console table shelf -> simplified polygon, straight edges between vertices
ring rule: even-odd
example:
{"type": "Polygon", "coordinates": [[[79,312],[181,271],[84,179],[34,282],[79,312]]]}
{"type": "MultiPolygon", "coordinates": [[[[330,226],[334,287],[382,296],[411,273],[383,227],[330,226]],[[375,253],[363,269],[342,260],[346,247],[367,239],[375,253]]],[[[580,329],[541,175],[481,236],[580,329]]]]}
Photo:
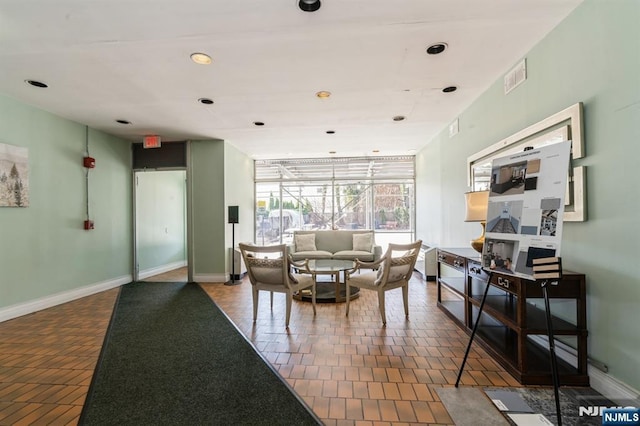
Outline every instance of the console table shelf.
{"type": "Polygon", "coordinates": [[[464,297],[466,292],[465,291],[465,280],[463,277],[455,278],[451,277],[443,278],[439,280],[451,290],[459,295],[464,297]]]}
{"type": "MultiPolygon", "coordinates": [[[[505,274],[493,272],[489,290],[477,332],[477,342],[522,384],[535,385],[552,385],[545,312],[541,286],[535,282],[505,274]]],[[[479,253],[472,249],[438,249],[437,266],[438,306],[457,324],[470,334],[479,309],[489,275],[481,266],[479,253]]],[[[547,287],[550,299],[571,303],[575,308],[575,322],[551,314],[555,340],[570,340],[570,345],[576,348],[577,360],[574,365],[558,357],[558,365],[561,385],[588,386],[587,362],[586,294],[585,275],[565,271],[559,285],[547,287]]]]}

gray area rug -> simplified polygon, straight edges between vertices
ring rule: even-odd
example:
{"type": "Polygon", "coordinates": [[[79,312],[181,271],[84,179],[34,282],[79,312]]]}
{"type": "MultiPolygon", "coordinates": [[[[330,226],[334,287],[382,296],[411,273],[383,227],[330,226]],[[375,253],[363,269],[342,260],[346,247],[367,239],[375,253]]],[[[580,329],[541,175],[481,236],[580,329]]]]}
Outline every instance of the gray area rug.
{"type": "MultiPolygon", "coordinates": [[[[586,426],[599,426],[603,423],[600,415],[594,416],[587,415],[584,411],[581,416],[580,409],[581,406],[585,408],[592,406],[596,407],[603,406],[618,406],[591,388],[579,387],[561,387],[559,390],[561,414],[563,426],[585,425],[586,426]]],[[[552,424],[557,424],[557,420],[554,393],[552,388],[507,388],[489,387],[484,390],[505,390],[518,393],[527,404],[533,409],[535,413],[542,413],[552,424]]]]}
{"type": "MultiPolygon", "coordinates": [[[[486,392],[496,391],[512,393],[519,397],[535,413],[543,414],[550,423],[557,425],[557,421],[554,392],[552,388],[515,388],[493,387],[482,388],[474,387],[448,387],[435,389],[452,419],[457,426],[487,426],[514,425],[518,424],[507,415],[508,411],[500,411],[494,404],[486,392]]],[[[601,426],[602,418],[599,414],[592,415],[586,411],[591,407],[609,407],[618,405],[607,399],[597,392],[590,388],[578,387],[561,387],[559,393],[563,426],[601,426]],[[582,413],[579,407],[583,407],[582,413]]],[[[630,401],[629,406],[637,406],[637,402],[630,401]]]]}
{"type": "Polygon", "coordinates": [[[204,291],[195,283],[138,283],[125,284],[121,289],[79,423],[83,425],[316,425],[322,423],[235,327],[204,291]]]}

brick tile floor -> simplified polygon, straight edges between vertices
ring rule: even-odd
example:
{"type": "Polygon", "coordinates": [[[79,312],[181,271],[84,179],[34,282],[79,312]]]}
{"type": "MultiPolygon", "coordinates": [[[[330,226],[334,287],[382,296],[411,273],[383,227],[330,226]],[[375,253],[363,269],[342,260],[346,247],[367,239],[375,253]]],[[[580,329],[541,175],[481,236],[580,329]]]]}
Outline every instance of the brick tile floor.
{"type": "MultiPolygon", "coordinates": [[[[261,294],[257,322],[252,322],[251,286],[245,277],[240,285],[228,286],[217,283],[202,283],[203,288],[300,396],[327,425],[359,425],[452,424],[451,418],[435,392],[435,388],[453,385],[469,337],[436,308],[436,284],[422,280],[417,273],[410,283],[410,317],[405,320],[400,289],[389,292],[386,298],[388,326],[382,327],[375,293],[363,291],[351,304],[349,317],[345,317],[345,304],[319,303],[315,317],[309,302],[293,301],[290,329],[284,327],[284,295],[275,294],[273,311],[269,309],[268,293],[261,294]]],[[[0,425],[56,425],[77,424],[117,295],[117,288],[22,317],[0,323],[0,425]]],[[[468,386],[518,386],[517,382],[491,359],[482,349],[474,345],[461,383],[468,386]]],[[[172,272],[169,276],[174,280],[182,275],[172,272]]]]}
{"type": "MultiPolygon", "coordinates": [[[[282,294],[275,294],[273,311],[269,306],[269,294],[261,291],[256,324],[252,320],[251,286],[245,277],[241,285],[231,286],[204,283],[200,284],[218,305],[327,425],[357,425],[452,424],[451,418],[435,392],[436,387],[453,386],[469,337],[436,307],[436,285],[415,274],[410,283],[410,318],[405,320],[400,289],[388,292],[386,298],[387,326],[383,327],[379,314],[376,293],[362,290],[360,296],[351,302],[349,318],[345,316],[345,304],[319,303],[314,317],[310,302],[293,301],[290,328],[285,328],[285,300],[282,294]]],[[[468,386],[520,386],[517,382],[488,356],[482,349],[474,345],[461,382],[468,386]]]]}

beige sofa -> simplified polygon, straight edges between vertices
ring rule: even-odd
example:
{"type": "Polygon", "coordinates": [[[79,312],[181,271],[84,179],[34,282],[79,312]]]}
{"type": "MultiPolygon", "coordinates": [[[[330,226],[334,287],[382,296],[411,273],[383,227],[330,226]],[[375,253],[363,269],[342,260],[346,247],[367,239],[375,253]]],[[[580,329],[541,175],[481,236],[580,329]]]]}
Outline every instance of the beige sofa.
{"type": "Polygon", "coordinates": [[[372,230],[319,230],[301,231],[294,231],[293,244],[289,245],[289,252],[292,256],[294,260],[313,259],[332,259],[355,260],[356,258],[362,261],[373,261],[379,259],[382,254],[382,247],[375,244],[374,234],[372,230]]]}

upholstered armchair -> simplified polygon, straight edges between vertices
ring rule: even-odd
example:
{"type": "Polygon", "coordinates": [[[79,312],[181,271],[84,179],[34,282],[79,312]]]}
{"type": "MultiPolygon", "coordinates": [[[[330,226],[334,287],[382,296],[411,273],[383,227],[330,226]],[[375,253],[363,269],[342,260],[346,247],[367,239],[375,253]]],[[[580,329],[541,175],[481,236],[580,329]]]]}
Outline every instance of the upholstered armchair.
{"type": "Polygon", "coordinates": [[[283,244],[271,246],[258,246],[240,243],[239,246],[252,287],[253,303],[253,321],[255,322],[257,318],[259,291],[266,291],[270,292],[271,309],[273,309],[273,293],[284,293],[286,297],[286,327],[289,326],[293,294],[307,288],[311,288],[313,312],[316,313],[316,287],[315,278],[308,269],[308,260],[297,262],[292,261],[287,255],[287,246],[283,244]],[[292,272],[292,267],[309,272],[308,274],[298,274],[292,272]]]}
{"type": "Polygon", "coordinates": [[[364,262],[357,260],[354,268],[346,272],[345,276],[346,290],[346,315],[349,315],[351,287],[355,287],[365,290],[377,291],[378,297],[378,303],[383,325],[386,325],[385,298],[385,292],[397,288],[402,288],[405,314],[408,318],[408,283],[412,275],[417,258],[423,241],[419,240],[409,244],[396,244],[390,243],[386,252],[377,262],[364,262]],[[368,271],[360,273],[361,269],[365,269],[368,271]]]}

